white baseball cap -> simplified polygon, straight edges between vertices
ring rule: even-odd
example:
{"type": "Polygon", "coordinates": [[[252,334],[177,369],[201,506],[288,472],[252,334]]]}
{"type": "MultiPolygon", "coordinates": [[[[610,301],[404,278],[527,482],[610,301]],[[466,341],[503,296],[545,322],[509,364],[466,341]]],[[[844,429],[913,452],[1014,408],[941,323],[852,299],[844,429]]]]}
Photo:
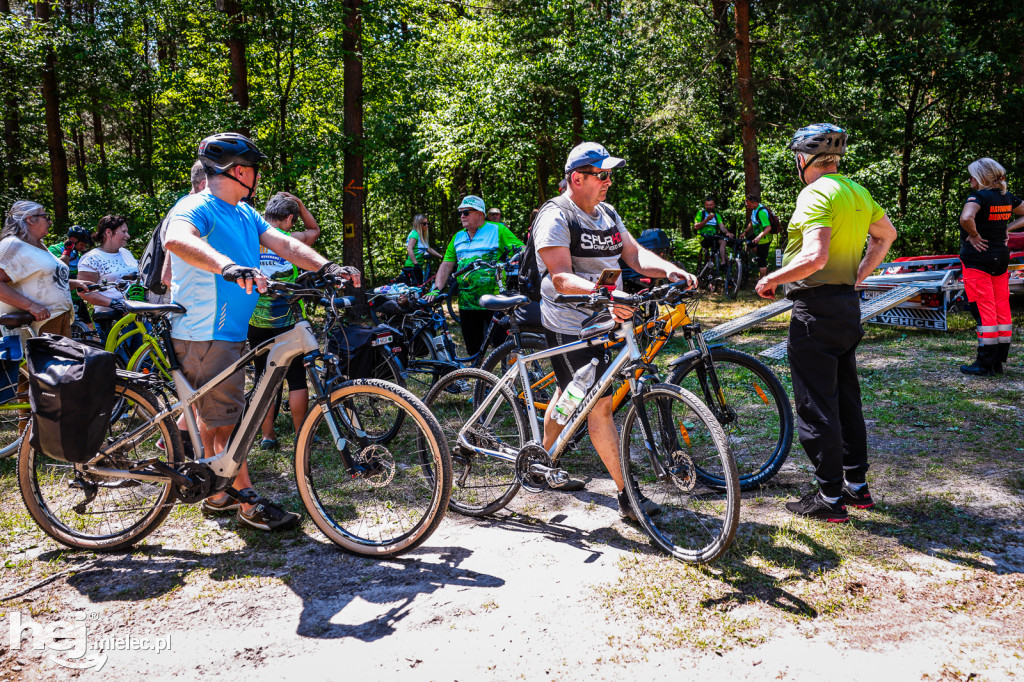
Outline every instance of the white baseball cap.
{"type": "Polygon", "coordinates": [[[483,199],[474,195],[467,195],[462,201],[457,210],[468,208],[474,210],[485,212],[486,209],[485,204],[483,199]]]}

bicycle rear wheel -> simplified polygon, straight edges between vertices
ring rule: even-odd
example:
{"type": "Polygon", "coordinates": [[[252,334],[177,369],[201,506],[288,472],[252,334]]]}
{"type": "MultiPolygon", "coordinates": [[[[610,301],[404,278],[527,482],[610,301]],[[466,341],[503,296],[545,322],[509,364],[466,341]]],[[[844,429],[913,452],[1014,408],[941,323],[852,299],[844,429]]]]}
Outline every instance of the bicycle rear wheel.
{"type": "Polygon", "coordinates": [[[736,468],[724,433],[712,414],[692,393],[668,384],[659,384],[647,389],[639,399],[652,431],[650,440],[644,433],[641,416],[635,403],[631,406],[622,429],[620,450],[623,477],[627,482],[627,493],[641,525],[657,546],[680,560],[693,563],[706,563],[722,555],[732,542],[738,523],[740,500],[736,468]],[[697,474],[698,469],[713,473],[727,483],[723,491],[705,486],[697,474]],[[655,504],[645,509],[641,502],[644,497],[655,504]]]}
{"type": "MultiPolygon", "coordinates": [[[[25,433],[19,455],[18,472],[21,493],[29,513],[42,530],[59,542],[70,547],[98,551],[115,551],[131,546],[160,526],[170,512],[174,502],[174,493],[169,481],[142,481],[83,472],[82,467],[53,459],[33,449],[30,443],[31,423],[25,433]]],[[[96,466],[111,469],[131,469],[144,460],[158,459],[172,466],[182,458],[182,444],[178,430],[171,419],[152,424],[152,429],[129,448],[105,457],[96,466]],[[161,437],[166,449],[157,448],[157,442],[161,437]]],[[[144,388],[119,383],[116,387],[118,402],[124,406],[110,428],[106,443],[115,443],[121,434],[126,434],[148,422],[160,411],[159,400],[144,388]]]]}
{"type": "MultiPolygon", "coordinates": [[[[512,337],[488,354],[480,368],[498,376],[503,376],[516,361],[520,352],[533,352],[548,349],[547,343],[538,337],[523,335],[521,348],[512,337]]],[[[557,384],[550,359],[527,361],[527,373],[530,378],[535,407],[537,411],[538,419],[542,421],[545,411],[557,389],[557,384]]],[[[516,396],[523,410],[526,410],[524,390],[519,390],[516,396]]]]}
{"type": "MultiPolygon", "coordinates": [[[[741,491],[747,491],[764,484],[776,474],[789,456],[794,434],[794,417],[787,393],[780,380],[768,366],[749,354],[725,347],[714,347],[710,351],[724,402],[724,408],[714,396],[702,363],[676,366],[669,378],[669,382],[704,397],[726,435],[737,466],[741,491]]],[[[723,489],[726,482],[709,472],[697,472],[707,486],[723,489]]]]}
{"type": "Polygon", "coordinates": [[[296,439],[295,473],[300,497],[313,522],[331,541],[350,553],[378,557],[394,556],[419,546],[435,531],[444,516],[451,489],[451,457],[439,425],[421,401],[403,388],[377,380],[367,379],[342,383],[330,396],[328,412],[314,408],[306,418],[296,439]],[[354,475],[348,471],[341,451],[343,447],[364,471],[354,475]],[[400,421],[400,427],[388,442],[379,439],[400,421]],[[329,425],[334,422],[340,437],[337,441],[329,425]]]}
{"type": "MultiPolygon", "coordinates": [[[[426,396],[424,402],[437,418],[452,456],[454,482],[449,507],[460,514],[477,517],[491,514],[506,506],[515,496],[519,489],[515,463],[479,454],[458,445],[458,433],[465,428],[480,402],[493,391],[498,379],[493,374],[477,369],[462,369],[442,377],[426,396]]],[[[500,398],[468,429],[467,440],[476,446],[493,450],[503,447],[519,451],[531,436],[525,417],[510,389],[502,388],[500,398]]]]}

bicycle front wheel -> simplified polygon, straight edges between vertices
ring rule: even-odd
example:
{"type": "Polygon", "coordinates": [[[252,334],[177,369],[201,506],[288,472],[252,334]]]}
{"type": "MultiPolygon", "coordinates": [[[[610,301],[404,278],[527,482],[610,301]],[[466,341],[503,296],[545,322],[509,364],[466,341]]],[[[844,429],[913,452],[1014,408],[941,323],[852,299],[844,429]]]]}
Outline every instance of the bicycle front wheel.
{"type": "MultiPolygon", "coordinates": [[[[704,366],[701,362],[676,366],[669,378],[669,382],[703,397],[724,430],[737,465],[741,490],[749,490],[764,484],[776,474],[789,456],[794,434],[794,416],[788,396],[780,380],[770,368],[753,356],[735,349],[716,347],[710,350],[724,405],[714,395],[704,366]]],[[[726,482],[705,471],[702,475],[705,484],[711,487],[723,488],[726,482]]]]}
{"type": "Polygon", "coordinates": [[[452,455],[454,481],[449,505],[452,510],[464,515],[477,517],[492,514],[506,506],[520,489],[515,463],[477,453],[458,444],[458,435],[462,430],[471,444],[491,450],[507,449],[518,452],[528,440],[530,435],[525,416],[508,388],[501,388],[501,394],[475,423],[470,424],[469,420],[483,399],[493,391],[498,380],[493,374],[477,369],[462,369],[442,377],[426,396],[424,402],[437,418],[452,455]]]}
{"type": "Polygon", "coordinates": [[[621,436],[621,463],[628,496],[642,526],[657,546],[680,560],[693,563],[706,563],[722,555],[731,544],[738,524],[740,500],[736,468],[725,435],[714,416],[692,393],[668,384],[659,384],[646,389],[639,402],[652,432],[648,438],[638,406],[635,402],[627,414],[621,436]],[[726,482],[725,490],[711,488],[702,483],[698,471],[710,472],[726,482]]]}
{"type": "MultiPolygon", "coordinates": [[[[174,500],[174,493],[169,481],[143,481],[91,473],[81,467],[51,458],[33,449],[30,443],[32,424],[25,433],[19,455],[18,472],[21,493],[29,513],[42,530],[59,542],[73,548],[97,551],[112,551],[124,549],[139,541],[158,527],[170,513],[174,500]]],[[[156,459],[172,465],[182,460],[182,446],[178,429],[169,418],[153,425],[147,434],[132,445],[95,463],[96,468],[118,470],[133,469],[143,460],[156,459]],[[162,437],[163,447],[156,445],[162,437]]],[[[151,421],[160,410],[159,400],[147,390],[119,383],[116,388],[119,403],[123,406],[111,424],[106,443],[116,444],[120,434],[126,434],[151,421]]]]}
{"type": "Polygon", "coordinates": [[[742,268],[738,259],[733,258],[728,261],[725,283],[725,292],[728,297],[732,299],[737,298],[741,286],[742,268]]]}
{"type": "Polygon", "coordinates": [[[296,439],[295,471],[300,497],[313,522],[330,540],[352,554],[380,557],[393,556],[417,547],[435,531],[444,516],[451,488],[451,461],[449,451],[436,419],[419,399],[401,387],[378,380],[366,379],[345,382],[331,394],[327,411],[314,408],[306,418],[296,439]],[[347,468],[343,451],[362,469],[354,474],[347,468]],[[400,421],[398,431],[385,443],[379,435],[388,432],[400,421]]]}

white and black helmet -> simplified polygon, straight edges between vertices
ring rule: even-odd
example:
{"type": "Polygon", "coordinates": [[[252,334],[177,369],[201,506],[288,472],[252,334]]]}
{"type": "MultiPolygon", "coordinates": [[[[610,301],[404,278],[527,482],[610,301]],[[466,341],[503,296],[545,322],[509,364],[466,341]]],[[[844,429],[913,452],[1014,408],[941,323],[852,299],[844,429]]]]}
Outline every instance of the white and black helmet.
{"type": "Polygon", "coordinates": [[[795,132],[788,146],[790,150],[814,155],[829,154],[843,155],[846,151],[847,141],[847,132],[834,125],[826,123],[818,123],[801,128],[795,132]]]}

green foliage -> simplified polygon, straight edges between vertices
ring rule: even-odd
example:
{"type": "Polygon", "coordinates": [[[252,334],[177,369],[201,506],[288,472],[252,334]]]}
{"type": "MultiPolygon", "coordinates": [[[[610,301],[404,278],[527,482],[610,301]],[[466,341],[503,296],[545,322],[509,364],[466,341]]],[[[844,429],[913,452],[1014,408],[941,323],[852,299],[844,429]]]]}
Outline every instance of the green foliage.
{"type": "MultiPolygon", "coordinates": [[[[231,98],[228,38],[236,29],[215,4],[165,0],[143,3],[108,0],[56,4],[49,25],[33,19],[33,6],[16,0],[0,22],[0,84],[5,125],[0,203],[28,197],[50,206],[53,194],[40,83],[44,48],[52,46],[57,55],[63,133],[69,166],[70,220],[90,226],[109,211],[129,215],[136,246],[188,186],[188,170],[199,139],[220,129],[248,128],[271,159],[263,171],[260,199],[283,188],[301,195],[325,230],[319,248],[333,256],[341,255],[344,153],[362,151],[365,164],[364,240],[366,268],[375,279],[395,273],[404,257],[404,241],[413,213],[425,212],[434,224],[431,240],[440,250],[459,226],[453,212],[462,194],[476,193],[503,209],[509,228],[524,237],[531,210],[554,193],[567,152],[579,139],[599,140],[630,162],[609,194],[632,230],[663,227],[678,241],[690,237],[691,219],[703,195],[714,192],[729,222],[745,222],[731,15],[716,31],[709,4],[648,0],[499,0],[459,3],[430,0],[367,0],[363,3],[364,141],[358,150],[342,131],[344,4],[318,0],[241,1],[250,103],[244,111],[231,98]]],[[[851,150],[842,168],[872,191],[899,228],[898,253],[949,252],[956,248],[956,220],[967,189],[965,165],[978,156],[996,157],[1010,172],[1011,189],[1024,190],[1015,179],[1024,168],[1024,80],[1019,49],[1024,33],[1020,3],[997,0],[981,12],[962,0],[857,0],[843,5],[774,0],[750,7],[761,182],[764,199],[785,221],[800,189],[786,145],[793,128],[817,120],[838,122],[851,132],[851,150]]]]}

